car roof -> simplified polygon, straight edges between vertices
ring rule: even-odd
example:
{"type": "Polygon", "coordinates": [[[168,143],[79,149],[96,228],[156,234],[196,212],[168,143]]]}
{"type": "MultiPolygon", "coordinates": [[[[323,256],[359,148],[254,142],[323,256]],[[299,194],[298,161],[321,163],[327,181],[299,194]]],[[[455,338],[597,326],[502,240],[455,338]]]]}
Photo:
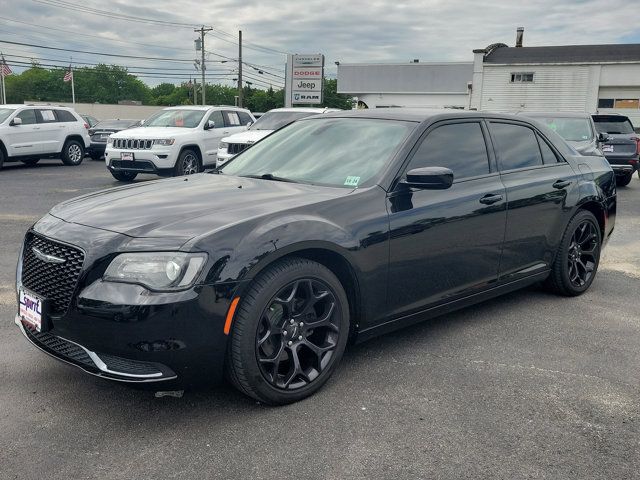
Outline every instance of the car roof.
{"type": "Polygon", "coordinates": [[[163,108],[162,110],[189,110],[202,111],[206,111],[213,108],[222,108],[226,109],[244,111],[249,111],[243,108],[233,106],[223,105],[207,105],[203,106],[193,105],[183,105],[181,106],[175,106],[163,108]]]}
{"type": "Polygon", "coordinates": [[[335,112],[331,112],[321,116],[313,116],[308,118],[309,120],[323,118],[365,118],[419,122],[423,122],[428,120],[432,121],[451,118],[462,118],[466,117],[481,118],[501,119],[523,121],[523,118],[512,114],[498,113],[483,111],[452,109],[434,109],[412,108],[380,108],[376,109],[347,110],[335,112]]]}
{"type": "Polygon", "coordinates": [[[52,108],[59,109],[63,109],[68,110],[75,111],[73,108],[65,106],[60,105],[32,104],[1,104],[0,108],[10,108],[14,109],[23,108],[31,108],[52,109],[52,108]]]}
{"type": "Polygon", "coordinates": [[[583,112],[551,112],[529,111],[520,111],[515,114],[519,115],[531,117],[544,117],[567,118],[590,118],[591,114],[583,112]]]}

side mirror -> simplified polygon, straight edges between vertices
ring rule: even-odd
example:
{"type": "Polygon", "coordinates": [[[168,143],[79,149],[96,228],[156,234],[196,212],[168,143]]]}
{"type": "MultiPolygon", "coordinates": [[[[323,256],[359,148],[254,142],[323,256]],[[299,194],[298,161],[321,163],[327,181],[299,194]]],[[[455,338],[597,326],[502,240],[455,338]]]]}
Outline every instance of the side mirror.
{"type": "Polygon", "coordinates": [[[453,182],[454,176],[453,172],[450,169],[442,167],[424,167],[410,170],[407,174],[406,179],[402,182],[407,186],[420,189],[427,189],[440,190],[450,188],[453,182]]]}
{"type": "Polygon", "coordinates": [[[204,128],[205,130],[209,130],[215,128],[215,122],[210,120],[209,120],[205,123],[204,128]]]}
{"type": "Polygon", "coordinates": [[[609,140],[610,138],[608,134],[604,132],[600,132],[598,135],[597,140],[600,142],[605,142],[609,140]]]}
{"type": "Polygon", "coordinates": [[[22,119],[19,117],[14,117],[10,122],[9,126],[15,126],[22,125],[22,119]]]}

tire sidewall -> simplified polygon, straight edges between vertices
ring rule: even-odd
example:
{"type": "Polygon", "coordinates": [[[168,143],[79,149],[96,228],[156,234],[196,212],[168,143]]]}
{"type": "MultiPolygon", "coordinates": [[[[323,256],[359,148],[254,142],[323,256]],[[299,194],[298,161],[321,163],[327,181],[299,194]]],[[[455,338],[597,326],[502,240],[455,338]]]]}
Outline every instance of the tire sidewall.
{"type": "Polygon", "coordinates": [[[198,173],[202,172],[202,161],[200,157],[196,151],[188,148],[182,151],[179,155],[174,170],[176,176],[184,176],[183,163],[184,158],[189,154],[192,154],[197,159],[198,165],[198,173]]]}
{"type": "Polygon", "coordinates": [[[622,176],[616,177],[616,185],[622,187],[624,187],[628,185],[631,181],[633,177],[633,172],[622,176]]]}
{"type": "Polygon", "coordinates": [[[594,215],[590,211],[582,210],[573,217],[567,226],[559,254],[558,260],[561,261],[561,280],[564,288],[572,295],[580,295],[590,288],[596,276],[599,265],[602,247],[602,237],[599,225],[594,215]],[[593,274],[589,280],[584,286],[578,287],[572,284],[569,277],[569,268],[567,260],[572,237],[579,224],[586,220],[590,221],[593,225],[596,231],[598,244],[597,253],[593,274]]]}
{"type": "Polygon", "coordinates": [[[81,164],[83,160],[84,156],[84,147],[78,141],[74,140],[68,140],[65,144],[63,150],[63,164],[71,166],[77,166],[81,164]],[[80,156],[79,161],[75,162],[71,160],[69,150],[74,145],[78,146],[80,150],[80,156]]]}
{"type": "Polygon", "coordinates": [[[238,346],[241,353],[241,361],[246,378],[261,401],[272,404],[285,404],[298,401],[314,393],[323,386],[330,377],[339,364],[347,344],[349,333],[349,309],[348,300],[341,284],[337,277],[327,268],[317,263],[300,259],[303,265],[296,265],[277,277],[276,281],[269,282],[266,287],[256,292],[252,292],[254,301],[242,303],[237,311],[242,311],[242,318],[236,318],[233,326],[236,327],[238,322],[242,322],[247,335],[236,335],[237,330],[233,328],[231,334],[231,342],[238,346]],[[280,289],[299,278],[307,278],[319,280],[326,284],[331,290],[339,304],[340,310],[340,337],[329,366],[322,371],[321,375],[307,386],[291,391],[285,391],[275,388],[266,380],[261,371],[257,361],[255,344],[258,325],[262,313],[280,289]]]}

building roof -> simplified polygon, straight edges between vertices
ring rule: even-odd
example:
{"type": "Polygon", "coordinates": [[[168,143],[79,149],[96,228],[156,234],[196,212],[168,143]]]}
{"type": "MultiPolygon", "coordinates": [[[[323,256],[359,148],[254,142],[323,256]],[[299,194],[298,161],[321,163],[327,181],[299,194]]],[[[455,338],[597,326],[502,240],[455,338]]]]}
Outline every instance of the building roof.
{"type": "Polygon", "coordinates": [[[458,93],[467,94],[467,83],[472,80],[473,72],[473,62],[453,62],[451,63],[413,63],[391,64],[339,64],[338,73],[337,92],[348,94],[385,93],[458,93]]]}
{"type": "Polygon", "coordinates": [[[484,63],[503,64],[539,64],[562,63],[599,63],[622,62],[640,62],[640,44],[610,44],[608,45],[578,45],[556,46],[524,47],[500,47],[492,49],[484,56],[484,63]]]}

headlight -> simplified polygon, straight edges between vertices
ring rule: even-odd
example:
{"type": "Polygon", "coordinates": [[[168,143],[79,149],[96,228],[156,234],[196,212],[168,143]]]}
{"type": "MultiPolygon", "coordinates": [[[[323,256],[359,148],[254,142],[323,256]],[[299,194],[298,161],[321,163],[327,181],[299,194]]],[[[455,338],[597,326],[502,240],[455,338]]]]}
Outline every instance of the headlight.
{"type": "Polygon", "coordinates": [[[107,145],[112,145],[113,143],[113,139],[111,135],[107,138],[107,145]]]}
{"type": "Polygon", "coordinates": [[[220,142],[218,148],[221,149],[227,150],[228,148],[228,143],[224,142],[220,142]]]}
{"type": "Polygon", "coordinates": [[[105,281],[139,284],[153,290],[178,290],[187,288],[193,285],[206,261],[207,257],[205,253],[165,252],[142,252],[140,253],[127,253],[121,254],[114,258],[103,275],[105,281]]]}
{"type": "Polygon", "coordinates": [[[169,146],[173,145],[175,143],[175,139],[173,138],[169,138],[167,139],[158,139],[154,140],[154,145],[169,146]]]}

